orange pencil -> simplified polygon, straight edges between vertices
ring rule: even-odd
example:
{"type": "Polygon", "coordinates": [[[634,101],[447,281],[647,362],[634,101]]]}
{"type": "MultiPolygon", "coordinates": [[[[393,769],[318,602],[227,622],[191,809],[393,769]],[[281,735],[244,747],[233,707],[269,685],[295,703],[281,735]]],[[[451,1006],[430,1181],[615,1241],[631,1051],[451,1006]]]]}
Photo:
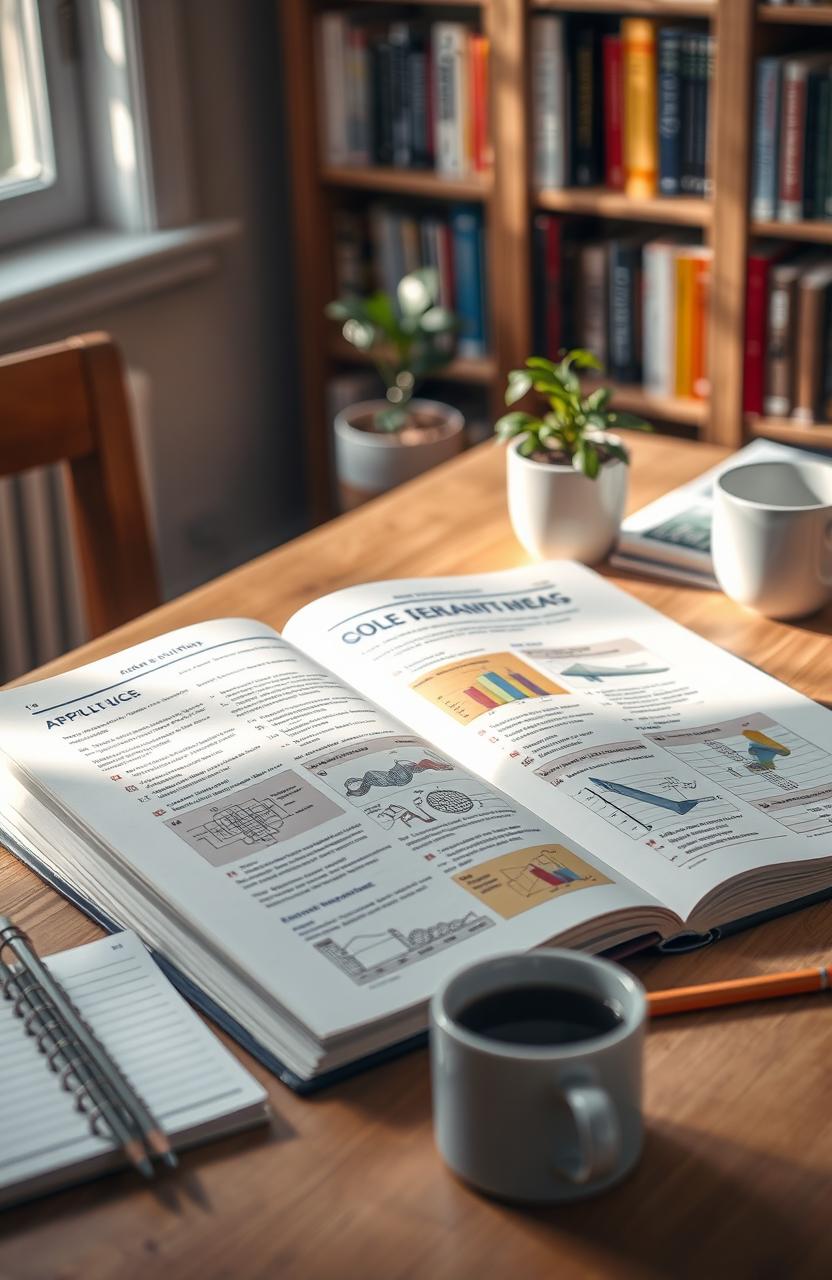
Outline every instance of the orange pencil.
{"type": "Polygon", "coordinates": [[[649,1014],[654,1017],[752,1001],[811,993],[828,989],[830,985],[829,971],[825,966],[791,972],[684,987],[649,993],[647,997],[649,1014]]]}

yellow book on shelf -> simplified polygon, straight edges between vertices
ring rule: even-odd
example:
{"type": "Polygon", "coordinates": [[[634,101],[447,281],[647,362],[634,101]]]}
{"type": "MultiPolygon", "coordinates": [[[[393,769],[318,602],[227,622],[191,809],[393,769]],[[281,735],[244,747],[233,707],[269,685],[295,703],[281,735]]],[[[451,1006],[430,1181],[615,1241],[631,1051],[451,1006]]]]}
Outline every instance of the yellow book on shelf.
{"type": "Polygon", "coordinates": [[[626,194],[633,198],[649,198],[656,194],[657,174],[656,37],[654,23],[650,19],[630,18],[621,21],[621,35],[623,59],[624,109],[624,161],[626,194]]]}
{"type": "Polygon", "coordinates": [[[693,395],[694,385],[694,328],[695,322],[697,262],[693,255],[686,255],[683,250],[676,258],[676,276],[675,327],[676,339],[675,362],[675,392],[677,396],[689,397],[693,395]]]}

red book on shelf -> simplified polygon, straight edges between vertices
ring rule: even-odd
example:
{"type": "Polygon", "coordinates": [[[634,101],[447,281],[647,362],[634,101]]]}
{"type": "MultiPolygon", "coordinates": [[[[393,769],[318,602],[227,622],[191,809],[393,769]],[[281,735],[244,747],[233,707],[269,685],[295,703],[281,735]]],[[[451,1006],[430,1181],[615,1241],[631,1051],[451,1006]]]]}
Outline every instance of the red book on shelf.
{"type": "Polygon", "coordinates": [[[613,190],[624,190],[622,49],[620,35],[608,34],[603,37],[603,83],[605,182],[607,187],[613,190]]]}
{"type": "Polygon", "coordinates": [[[471,108],[470,113],[472,136],[472,158],[475,171],[482,172],[490,167],[488,135],[488,93],[487,74],[489,47],[488,37],[475,33],[470,36],[469,48],[471,108]]]}
{"type": "Polygon", "coordinates": [[[711,253],[707,251],[696,258],[694,266],[694,311],[692,377],[692,393],[696,399],[706,399],[710,391],[708,371],[708,322],[711,267],[711,253]]]}
{"type": "Polygon", "coordinates": [[[746,413],[762,414],[765,385],[765,363],[767,339],[768,287],[771,264],[785,253],[784,245],[775,243],[763,243],[751,246],[748,259],[746,282],[746,309],[743,372],[743,408],[746,413]]]}

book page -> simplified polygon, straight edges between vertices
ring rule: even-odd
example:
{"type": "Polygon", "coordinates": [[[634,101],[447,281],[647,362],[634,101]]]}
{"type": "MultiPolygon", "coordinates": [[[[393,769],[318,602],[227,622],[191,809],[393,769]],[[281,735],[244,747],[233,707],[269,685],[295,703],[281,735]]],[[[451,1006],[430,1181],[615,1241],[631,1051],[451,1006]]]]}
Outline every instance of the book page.
{"type": "MultiPolygon", "coordinates": [[[[160,902],[174,923],[167,937],[149,937],[178,964],[200,985],[202,976],[187,957],[187,938],[208,939],[222,961],[264,1000],[278,1003],[321,1038],[425,999],[447,968],[499,950],[533,946],[611,911],[657,905],[597,858],[458,763],[451,753],[415,734],[258,622],[228,620],[181,630],[61,677],[0,694],[0,736],[20,767],[113,851],[111,855],[144,904],[160,902]]],[[[62,866],[66,879],[120,922],[126,920],[120,895],[77,842],[62,866]]],[[[17,782],[18,833],[30,821],[29,845],[36,845],[39,818],[17,782]]]]}
{"type": "Polygon", "coordinates": [[[285,633],[359,688],[369,689],[416,731],[468,761],[471,767],[627,875],[686,918],[706,892],[741,872],[784,861],[819,858],[832,854],[832,716],[828,711],[643,605],[581,565],[551,562],[489,575],[379,583],[344,590],[304,608],[289,622],[285,633]]]}
{"type": "MultiPolygon", "coordinates": [[[[166,1132],[173,1138],[265,1102],[265,1093],[171,986],[133,933],[125,932],[44,959],[47,965],[166,1132]]],[[[75,1108],[72,1093],[67,1093],[15,1013],[13,1002],[0,999],[0,1064],[4,1099],[15,1103],[0,1108],[0,1202],[5,1189],[61,1168],[72,1168],[117,1149],[110,1136],[91,1134],[89,1117],[75,1108]]]]}

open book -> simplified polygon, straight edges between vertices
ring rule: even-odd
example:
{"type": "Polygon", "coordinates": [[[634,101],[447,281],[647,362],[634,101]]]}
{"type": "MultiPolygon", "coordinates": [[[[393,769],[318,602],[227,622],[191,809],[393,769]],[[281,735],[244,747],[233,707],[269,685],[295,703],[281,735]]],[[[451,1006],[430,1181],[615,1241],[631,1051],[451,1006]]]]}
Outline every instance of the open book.
{"type": "Polygon", "coordinates": [[[651,610],[580,565],[553,562],[496,574],[376,583],[342,590],[305,607],[290,620],[283,637],[257,621],[230,619],[191,626],[58,677],[0,693],[0,827],[9,847],[101,921],[135,928],[190,993],[288,1082],[302,1088],[407,1041],[426,1027],[426,1002],[444,973],[490,954],[555,942],[594,951],[711,929],[821,893],[832,885],[832,714],[651,610]]]}

